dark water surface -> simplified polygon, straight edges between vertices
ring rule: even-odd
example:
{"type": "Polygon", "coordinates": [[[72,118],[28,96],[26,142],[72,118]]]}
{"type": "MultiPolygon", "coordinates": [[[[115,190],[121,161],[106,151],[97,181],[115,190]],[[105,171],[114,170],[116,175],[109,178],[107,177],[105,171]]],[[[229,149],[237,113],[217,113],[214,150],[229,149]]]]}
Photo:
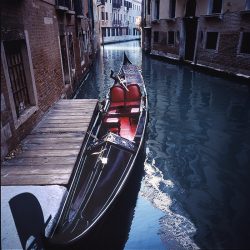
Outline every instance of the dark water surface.
{"type": "MultiPolygon", "coordinates": [[[[132,62],[141,67],[148,92],[149,102],[149,120],[145,145],[146,151],[143,176],[140,187],[136,192],[140,190],[134,204],[130,206],[127,229],[123,236],[119,235],[119,225],[112,239],[120,240],[120,248],[131,249],[222,249],[250,249],[250,91],[245,85],[241,85],[236,81],[227,80],[195,71],[188,66],[174,65],[154,59],[141,53],[138,41],[116,44],[106,45],[89,75],[77,94],[75,98],[103,98],[112,82],[109,77],[111,68],[117,73],[121,65],[124,50],[132,62]]],[[[104,239],[106,230],[113,227],[111,223],[105,224],[102,232],[104,239]]],[[[127,191],[123,203],[130,197],[127,191]]],[[[118,219],[121,209],[117,213],[118,219]]]]}

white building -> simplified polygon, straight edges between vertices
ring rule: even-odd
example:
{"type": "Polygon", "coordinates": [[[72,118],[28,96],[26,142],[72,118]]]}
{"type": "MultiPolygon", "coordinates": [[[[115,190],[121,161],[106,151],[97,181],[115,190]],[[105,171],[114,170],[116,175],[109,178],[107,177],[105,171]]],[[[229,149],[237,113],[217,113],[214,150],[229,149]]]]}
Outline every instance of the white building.
{"type": "Polygon", "coordinates": [[[141,0],[102,0],[102,2],[97,3],[100,25],[101,43],[108,43],[131,40],[140,39],[140,35],[141,31],[140,32],[141,16],[141,0]]]}

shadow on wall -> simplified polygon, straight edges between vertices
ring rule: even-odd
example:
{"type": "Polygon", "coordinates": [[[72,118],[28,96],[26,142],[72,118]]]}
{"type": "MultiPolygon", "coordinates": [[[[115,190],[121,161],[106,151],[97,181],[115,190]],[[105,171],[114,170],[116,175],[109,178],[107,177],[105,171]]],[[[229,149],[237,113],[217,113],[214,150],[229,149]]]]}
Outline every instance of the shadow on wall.
{"type": "Polygon", "coordinates": [[[44,249],[43,245],[42,240],[45,236],[45,229],[51,219],[51,215],[44,224],[44,218],[42,209],[40,203],[34,195],[30,193],[22,193],[12,198],[9,202],[10,207],[16,227],[19,237],[23,249],[44,249]]]}

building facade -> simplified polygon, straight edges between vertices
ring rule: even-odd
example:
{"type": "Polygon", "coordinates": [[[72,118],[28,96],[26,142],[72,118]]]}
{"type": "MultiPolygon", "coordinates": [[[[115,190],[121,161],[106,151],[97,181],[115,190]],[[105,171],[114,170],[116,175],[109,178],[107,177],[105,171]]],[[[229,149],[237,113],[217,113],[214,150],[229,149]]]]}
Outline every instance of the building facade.
{"type": "Polygon", "coordinates": [[[98,2],[98,13],[100,24],[101,42],[102,44],[123,41],[127,41],[131,40],[140,39],[140,35],[141,31],[140,29],[141,17],[141,0],[105,0],[107,1],[98,2]]]}
{"type": "Polygon", "coordinates": [[[250,77],[250,0],[198,0],[145,0],[143,12],[143,34],[142,45],[144,50],[148,51],[152,54],[176,60],[181,60],[204,67],[233,74],[242,76],[247,78],[250,77]]]}
{"type": "Polygon", "coordinates": [[[91,1],[81,0],[77,0],[65,1],[61,0],[7,1],[1,1],[1,161],[5,157],[8,152],[14,148],[37,123],[48,109],[60,98],[67,98],[71,97],[73,93],[88,70],[93,60],[98,45],[93,42],[95,34],[94,35],[93,7],[91,1]]]}

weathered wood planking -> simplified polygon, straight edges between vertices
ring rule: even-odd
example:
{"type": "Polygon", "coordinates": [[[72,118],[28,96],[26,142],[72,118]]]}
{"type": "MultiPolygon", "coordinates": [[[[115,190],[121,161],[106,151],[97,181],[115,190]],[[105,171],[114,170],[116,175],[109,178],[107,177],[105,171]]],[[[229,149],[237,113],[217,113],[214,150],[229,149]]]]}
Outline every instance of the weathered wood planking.
{"type": "Polygon", "coordinates": [[[92,99],[89,100],[75,99],[73,100],[61,100],[55,104],[43,118],[40,122],[26,138],[22,141],[21,145],[22,151],[11,160],[7,160],[2,163],[1,176],[1,181],[2,185],[49,185],[53,184],[62,185],[67,185],[71,175],[85,135],[98,100],[92,99]]]}

